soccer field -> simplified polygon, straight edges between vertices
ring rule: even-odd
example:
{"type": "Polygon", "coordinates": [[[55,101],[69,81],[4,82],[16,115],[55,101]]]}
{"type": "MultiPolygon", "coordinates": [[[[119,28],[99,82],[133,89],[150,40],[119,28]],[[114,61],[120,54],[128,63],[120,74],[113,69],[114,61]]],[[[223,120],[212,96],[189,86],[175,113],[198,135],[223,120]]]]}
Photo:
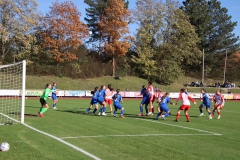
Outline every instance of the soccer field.
{"type": "MultiPolygon", "coordinates": [[[[187,123],[183,111],[179,122],[174,122],[175,117],[178,107],[169,105],[172,115],[165,120],[153,120],[156,116],[144,117],[138,117],[140,100],[124,100],[125,115],[125,119],[119,118],[119,111],[117,118],[112,117],[108,112],[108,116],[93,116],[90,114],[86,115],[84,114],[89,105],[90,99],[86,100],[79,98],[71,101],[60,97],[57,106],[58,110],[49,109],[45,114],[45,117],[37,117],[40,105],[39,100],[30,98],[26,100],[26,114],[25,123],[36,130],[33,130],[26,126],[20,124],[0,126],[0,142],[8,142],[11,146],[9,152],[0,152],[0,159],[15,160],[36,160],[41,159],[48,160],[64,160],[69,159],[73,160],[86,159],[105,159],[103,160],[122,159],[136,160],[145,159],[204,159],[239,159],[240,155],[240,127],[239,123],[240,117],[239,101],[227,101],[225,106],[221,113],[221,119],[218,121],[216,113],[213,119],[209,120],[207,115],[200,117],[198,108],[200,101],[196,106],[192,104],[190,113],[191,122],[187,123]]],[[[48,99],[48,103],[51,105],[52,101],[48,99]]]]}

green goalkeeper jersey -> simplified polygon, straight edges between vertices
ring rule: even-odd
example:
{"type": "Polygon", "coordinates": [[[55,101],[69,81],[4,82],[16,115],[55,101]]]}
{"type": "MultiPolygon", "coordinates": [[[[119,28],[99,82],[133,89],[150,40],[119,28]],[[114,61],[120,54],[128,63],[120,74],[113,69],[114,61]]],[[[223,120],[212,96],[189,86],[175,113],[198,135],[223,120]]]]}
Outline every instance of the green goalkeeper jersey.
{"type": "Polygon", "coordinates": [[[48,88],[46,88],[43,93],[41,97],[42,98],[45,100],[47,100],[47,99],[49,95],[49,93],[54,92],[56,90],[52,90],[48,88]]]}

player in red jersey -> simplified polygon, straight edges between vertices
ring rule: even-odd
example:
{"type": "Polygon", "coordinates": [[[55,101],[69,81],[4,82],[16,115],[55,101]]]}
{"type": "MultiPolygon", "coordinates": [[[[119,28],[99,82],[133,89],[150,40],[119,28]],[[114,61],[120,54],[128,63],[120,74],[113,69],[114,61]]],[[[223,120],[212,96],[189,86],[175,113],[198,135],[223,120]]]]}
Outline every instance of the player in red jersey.
{"type": "Polygon", "coordinates": [[[153,104],[155,100],[154,88],[153,88],[151,80],[150,82],[149,80],[148,85],[149,85],[147,91],[149,93],[150,97],[150,104],[149,102],[150,106],[148,115],[153,115],[154,111],[154,107],[153,104]]]}
{"type": "Polygon", "coordinates": [[[114,94],[113,89],[111,85],[112,84],[108,84],[108,86],[106,90],[105,91],[105,97],[104,102],[105,100],[106,106],[108,104],[110,108],[110,113],[113,114],[112,103],[112,97],[114,94]]]}
{"type": "Polygon", "coordinates": [[[220,110],[224,107],[225,99],[224,101],[224,96],[222,95],[220,90],[218,89],[217,88],[216,94],[213,96],[212,101],[212,102],[216,103],[214,104],[214,108],[212,112],[209,116],[209,120],[210,118],[211,120],[214,115],[214,113],[217,109],[218,114],[218,118],[219,120],[221,116],[220,115],[220,110]]]}
{"type": "Polygon", "coordinates": [[[190,103],[189,99],[190,100],[196,105],[196,103],[192,97],[191,97],[187,94],[186,93],[186,89],[181,89],[179,96],[179,97],[176,102],[177,104],[178,100],[182,100],[182,104],[179,108],[176,116],[176,120],[174,120],[178,122],[179,120],[180,114],[183,109],[185,114],[185,115],[188,123],[189,121],[190,123],[190,120],[188,112],[190,109],[190,103]]]}

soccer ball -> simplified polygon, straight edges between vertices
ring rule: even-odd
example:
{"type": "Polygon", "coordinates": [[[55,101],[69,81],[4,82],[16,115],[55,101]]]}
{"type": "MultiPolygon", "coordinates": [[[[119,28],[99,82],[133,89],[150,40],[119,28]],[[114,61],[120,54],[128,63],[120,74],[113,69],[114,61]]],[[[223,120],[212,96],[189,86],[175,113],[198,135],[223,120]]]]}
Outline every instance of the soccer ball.
{"type": "Polygon", "coordinates": [[[3,142],[0,147],[0,150],[3,151],[8,151],[10,149],[10,145],[6,142],[3,142]]]}

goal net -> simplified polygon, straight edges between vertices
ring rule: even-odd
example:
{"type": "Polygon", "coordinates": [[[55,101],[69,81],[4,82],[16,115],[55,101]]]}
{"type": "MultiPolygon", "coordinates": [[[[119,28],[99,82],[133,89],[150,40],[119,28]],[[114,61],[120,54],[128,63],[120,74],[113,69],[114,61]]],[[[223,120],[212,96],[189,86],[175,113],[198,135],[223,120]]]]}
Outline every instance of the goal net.
{"type": "Polygon", "coordinates": [[[0,65],[0,125],[12,124],[18,122],[24,123],[24,118],[25,98],[25,88],[26,66],[26,62],[25,60],[21,62],[8,65],[0,65]]]}

